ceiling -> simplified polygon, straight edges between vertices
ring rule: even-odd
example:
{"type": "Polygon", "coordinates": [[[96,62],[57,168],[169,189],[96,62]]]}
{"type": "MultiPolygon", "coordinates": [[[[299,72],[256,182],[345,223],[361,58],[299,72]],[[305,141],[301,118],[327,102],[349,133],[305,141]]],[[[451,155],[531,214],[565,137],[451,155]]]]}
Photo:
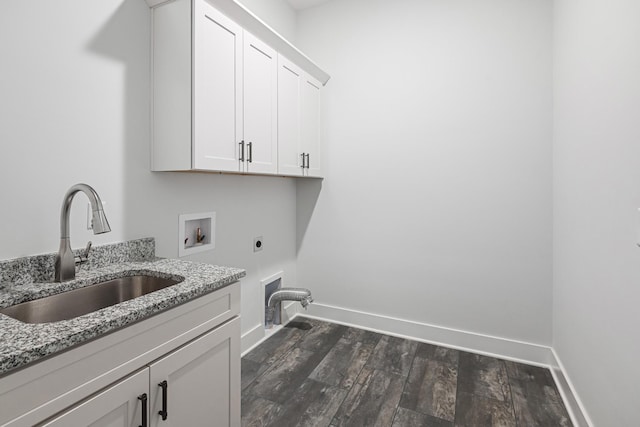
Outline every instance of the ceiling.
{"type": "Polygon", "coordinates": [[[301,10],[305,9],[321,4],[322,4],[327,2],[331,0],[287,0],[290,5],[296,10],[301,10]]]}

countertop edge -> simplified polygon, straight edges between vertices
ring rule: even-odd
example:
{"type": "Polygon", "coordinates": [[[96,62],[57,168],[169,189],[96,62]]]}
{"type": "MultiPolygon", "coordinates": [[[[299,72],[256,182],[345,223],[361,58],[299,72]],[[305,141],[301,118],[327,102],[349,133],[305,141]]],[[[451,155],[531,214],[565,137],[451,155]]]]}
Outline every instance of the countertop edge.
{"type": "Polygon", "coordinates": [[[207,294],[228,286],[246,276],[246,270],[171,259],[158,259],[153,261],[127,262],[114,264],[88,272],[79,280],[75,287],[89,286],[98,277],[130,275],[144,270],[185,278],[181,283],[72,319],[58,322],[38,324],[26,324],[0,313],[0,373],[1,377],[55,354],[100,337],[207,294]]]}

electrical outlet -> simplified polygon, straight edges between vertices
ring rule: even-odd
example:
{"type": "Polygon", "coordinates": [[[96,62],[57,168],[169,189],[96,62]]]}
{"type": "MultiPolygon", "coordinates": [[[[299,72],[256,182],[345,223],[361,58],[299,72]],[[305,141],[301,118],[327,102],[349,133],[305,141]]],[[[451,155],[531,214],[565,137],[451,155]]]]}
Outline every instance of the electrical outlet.
{"type": "Polygon", "coordinates": [[[253,251],[256,252],[260,251],[262,250],[264,245],[263,238],[264,237],[260,236],[254,238],[253,247],[253,251]]]}

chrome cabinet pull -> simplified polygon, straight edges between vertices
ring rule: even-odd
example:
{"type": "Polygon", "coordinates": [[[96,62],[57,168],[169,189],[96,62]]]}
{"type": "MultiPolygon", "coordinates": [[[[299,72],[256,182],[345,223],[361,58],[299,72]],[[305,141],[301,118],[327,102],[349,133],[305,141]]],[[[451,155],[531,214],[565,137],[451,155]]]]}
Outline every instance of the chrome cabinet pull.
{"type": "Polygon", "coordinates": [[[168,415],[168,384],[166,380],[158,384],[158,386],[162,388],[162,408],[163,409],[158,412],[160,416],[161,416],[163,421],[167,419],[168,415]]]}
{"type": "Polygon", "coordinates": [[[142,395],[138,396],[138,400],[140,400],[142,404],[142,424],[138,427],[148,427],[147,416],[147,395],[148,394],[144,393],[142,395]]]}
{"type": "Polygon", "coordinates": [[[308,152],[306,155],[306,168],[309,169],[310,165],[310,155],[308,152]]]}
{"type": "Polygon", "coordinates": [[[248,157],[248,162],[251,163],[252,163],[252,147],[253,143],[251,142],[250,141],[247,145],[248,146],[248,150],[249,154],[248,157]]]}
{"type": "Polygon", "coordinates": [[[305,153],[302,153],[301,155],[302,161],[301,169],[302,167],[304,170],[305,166],[305,153]]]}
{"type": "Polygon", "coordinates": [[[245,143],[243,139],[239,144],[240,146],[240,152],[239,161],[244,162],[245,160],[245,143]]]}

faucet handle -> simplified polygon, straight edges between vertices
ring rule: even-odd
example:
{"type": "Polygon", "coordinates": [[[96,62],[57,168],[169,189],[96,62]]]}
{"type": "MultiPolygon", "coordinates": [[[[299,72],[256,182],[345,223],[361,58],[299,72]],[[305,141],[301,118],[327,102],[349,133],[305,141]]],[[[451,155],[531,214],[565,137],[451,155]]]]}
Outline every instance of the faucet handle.
{"type": "Polygon", "coordinates": [[[75,264],[78,265],[85,263],[88,261],[89,254],[92,246],[92,242],[88,241],[87,245],[84,251],[84,253],[82,253],[78,256],[75,257],[75,264]]]}
{"type": "Polygon", "coordinates": [[[88,258],[89,254],[90,251],[92,246],[92,242],[90,241],[89,240],[85,249],[84,256],[88,258]]]}

